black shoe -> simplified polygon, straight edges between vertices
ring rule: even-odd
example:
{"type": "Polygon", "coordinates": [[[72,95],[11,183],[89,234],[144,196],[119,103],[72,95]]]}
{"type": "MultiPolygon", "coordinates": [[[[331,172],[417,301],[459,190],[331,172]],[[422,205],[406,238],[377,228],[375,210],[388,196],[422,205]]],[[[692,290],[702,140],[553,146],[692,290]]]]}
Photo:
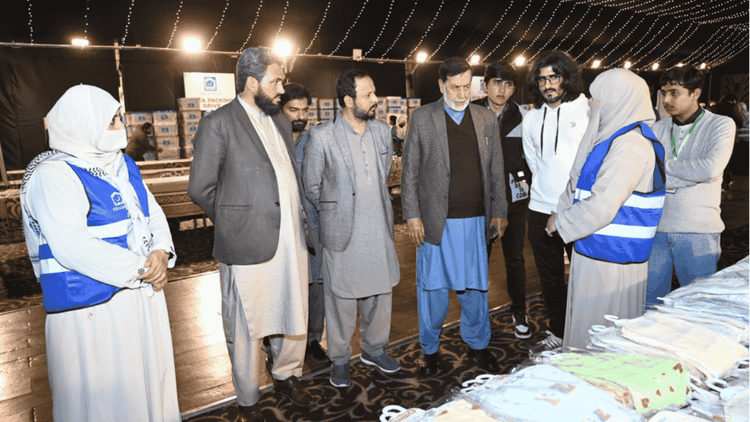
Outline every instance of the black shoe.
{"type": "Polygon", "coordinates": [[[273,381],[273,386],[275,391],[284,395],[290,399],[294,403],[301,406],[314,406],[318,404],[318,399],[305,390],[296,376],[291,376],[281,382],[272,377],[273,381]]]}
{"type": "Polygon", "coordinates": [[[245,406],[237,405],[239,413],[239,420],[242,422],[264,422],[265,420],[261,412],[261,408],[257,403],[251,406],[245,406]]]}
{"type": "Polygon", "coordinates": [[[514,334],[516,338],[523,339],[529,339],[533,334],[528,318],[525,311],[521,311],[517,312],[514,312],[512,316],[513,320],[514,328],[514,334]]]}
{"type": "Polygon", "coordinates": [[[438,352],[431,354],[426,354],[422,352],[419,364],[419,371],[422,376],[427,377],[431,377],[436,375],[438,371],[440,358],[438,352]]]}
{"type": "Polygon", "coordinates": [[[487,349],[475,350],[468,347],[468,355],[473,359],[474,359],[478,366],[483,369],[489,373],[495,374],[499,373],[500,369],[499,363],[493,354],[487,349]]]}
{"type": "Polygon", "coordinates": [[[322,364],[331,363],[327,356],[326,350],[323,350],[321,346],[317,340],[315,340],[307,345],[306,352],[306,359],[308,357],[318,364],[322,364]]]}

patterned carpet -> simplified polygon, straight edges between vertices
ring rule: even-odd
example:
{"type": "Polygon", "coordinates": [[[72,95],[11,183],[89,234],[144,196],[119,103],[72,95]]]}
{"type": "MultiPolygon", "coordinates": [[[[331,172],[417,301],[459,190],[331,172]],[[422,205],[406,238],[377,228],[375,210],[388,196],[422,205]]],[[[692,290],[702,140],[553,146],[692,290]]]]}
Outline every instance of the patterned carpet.
{"type": "MultiPolygon", "coordinates": [[[[396,404],[406,408],[413,407],[428,408],[439,404],[442,398],[453,388],[484,373],[467,355],[465,344],[461,338],[458,323],[442,331],[440,351],[442,358],[443,371],[433,378],[421,378],[418,372],[418,361],[420,354],[420,347],[417,338],[407,339],[391,347],[389,353],[398,359],[403,369],[399,373],[387,375],[375,370],[371,370],[357,359],[352,361],[352,386],[345,389],[334,388],[329,382],[329,373],[327,369],[304,375],[302,382],[311,393],[323,398],[322,403],[313,408],[306,408],[295,405],[287,397],[276,394],[270,389],[262,391],[260,402],[266,421],[377,421],[384,406],[396,404]]],[[[489,347],[501,363],[501,373],[506,373],[528,357],[528,347],[545,337],[544,330],[548,328],[542,300],[536,299],[528,303],[529,315],[535,334],[530,340],[517,340],[512,333],[512,318],[507,307],[492,312],[490,316],[493,333],[489,347]]],[[[236,404],[231,404],[187,420],[193,422],[237,421],[238,417],[236,404]]]]}

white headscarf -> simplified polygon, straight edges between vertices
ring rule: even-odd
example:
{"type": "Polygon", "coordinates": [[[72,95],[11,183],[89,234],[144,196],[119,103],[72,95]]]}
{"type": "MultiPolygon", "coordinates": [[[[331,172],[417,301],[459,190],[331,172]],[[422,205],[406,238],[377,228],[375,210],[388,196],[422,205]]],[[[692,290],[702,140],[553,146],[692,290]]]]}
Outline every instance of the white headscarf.
{"type": "Polygon", "coordinates": [[[54,106],[47,116],[47,124],[50,148],[67,153],[104,170],[110,172],[121,150],[127,146],[127,138],[125,129],[114,131],[107,130],[113,118],[118,112],[120,105],[110,94],[100,88],[87,85],[78,85],[67,90],[54,106]]]}

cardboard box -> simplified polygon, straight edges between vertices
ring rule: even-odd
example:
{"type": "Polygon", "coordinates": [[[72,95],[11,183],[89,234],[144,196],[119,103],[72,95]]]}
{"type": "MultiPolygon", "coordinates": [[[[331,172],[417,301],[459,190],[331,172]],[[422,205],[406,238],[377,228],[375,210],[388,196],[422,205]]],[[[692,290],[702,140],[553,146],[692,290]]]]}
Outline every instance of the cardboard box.
{"type": "Polygon", "coordinates": [[[308,121],[311,120],[317,120],[318,118],[318,110],[316,109],[310,109],[308,112],[308,121]]]}
{"type": "Polygon", "coordinates": [[[200,110],[191,110],[187,111],[179,111],[179,119],[181,123],[198,123],[201,118],[202,118],[202,114],[200,110]]]}
{"type": "Polygon", "coordinates": [[[148,112],[126,112],[125,115],[127,125],[130,126],[137,127],[147,122],[149,123],[153,123],[153,115],[148,112]]]}
{"type": "Polygon", "coordinates": [[[383,108],[376,108],[376,117],[381,117],[386,116],[387,112],[387,109],[383,108]]]}
{"type": "Polygon", "coordinates": [[[387,112],[389,114],[407,114],[407,110],[409,110],[405,107],[388,107],[387,112]]]}
{"type": "Polygon", "coordinates": [[[319,109],[319,118],[321,121],[325,119],[329,120],[333,118],[335,114],[335,109],[328,108],[326,109],[319,109]]]}
{"type": "Polygon", "coordinates": [[[177,101],[179,110],[183,111],[190,110],[200,110],[200,98],[178,98],[177,101]]]}
{"type": "Polygon", "coordinates": [[[334,99],[332,98],[322,98],[318,100],[318,105],[319,109],[334,109],[335,107],[334,99]]]}
{"type": "Polygon", "coordinates": [[[156,111],[152,113],[153,115],[153,125],[171,125],[177,123],[177,115],[176,111],[156,111]]]}
{"type": "Polygon", "coordinates": [[[194,149],[192,145],[190,146],[185,146],[181,148],[181,158],[193,158],[194,156],[194,149]]]}
{"type": "Polygon", "coordinates": [[[312,109],[317,109],[319,101],[317,97],[311,97],[310,102],[309,108],[312,109]]]}
{"type": "Polygon", "coordinates": [[[386,102],[386,97],[378,97],[378,101],[377,106],[379,108],[385,108],[387,107],[386,102]]]}
{"type": "Polygon", "coordinates": [[[180,145],[179,137],[175,136],[171,136],[167,137],[159,137],[155,138],[156,147],[165,149],[170,148],[179,147],[180,145]]]}
{"type": "Polygon", "coordinates": [[[194,135],[192,134],[187,134],[189,135],[184,135],[180,136],[180,146],[185,147],[191,147],[195,144],[193,143],[194,135]]]}
{"type": "Polygon", "coordinates": [[[400,107],[401,105],[401,97],[393,96],[389,96],[387,97],[386,98],[386,105],[388,108],[395,107],[400,107]]]}
{"type": "Polygon", "coordinates": [[[156,160],[156,156],[155,152],[154,152],[148,151],[150,152],[145,152],[143,156],[144,156],[144,161],[152,161],[156,160]]]}
{"type": "Polygon", "coordinates": [[[160,125],[154,125],[153,130],[154,128],[154,137],[158,138],[159,137],[172,137],[178,135],[177,124],[162,124],[160,125]]]}
{"type": "Polygon", "coordinates": [[[179,134],[183,136],[187,136],[189,135],[194,136],[198,129],[198,124],[194,123],[183,123],[179,125],[179,134]]]}
{"type": "Polygon", "coordinates": [[[173,160],[180,159],[181,155],[181,149],[178,145],[177,147],[163,148],[161,152],[157,152],[156,155],[157,160],[173,160]]]}
{"type": "Polygon", "coordinates": [[[411,108],[417,108],[421,107],[421,99],[419,98],[408,98],[408,107],[411,108]]]}

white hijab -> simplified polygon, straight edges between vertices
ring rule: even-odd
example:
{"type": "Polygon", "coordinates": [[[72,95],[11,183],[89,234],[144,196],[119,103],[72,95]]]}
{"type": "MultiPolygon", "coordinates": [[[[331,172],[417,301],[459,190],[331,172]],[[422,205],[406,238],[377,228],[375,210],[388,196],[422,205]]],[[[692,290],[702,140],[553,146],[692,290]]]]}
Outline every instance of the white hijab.
{"type": "Polygon", "coordinates": [[[78,85],[67,90],[54,106],[47,116],[47,126],[49,134],[49,144],[51,149],[61,151],[78,158],[104,170],[110,173],[121,149],[127,147],[127,138],[125,129],[114,131],[107,130],[113,118],[118,112],[120,105],[110,94],[100,88],[86,85],[78,85]]]}

